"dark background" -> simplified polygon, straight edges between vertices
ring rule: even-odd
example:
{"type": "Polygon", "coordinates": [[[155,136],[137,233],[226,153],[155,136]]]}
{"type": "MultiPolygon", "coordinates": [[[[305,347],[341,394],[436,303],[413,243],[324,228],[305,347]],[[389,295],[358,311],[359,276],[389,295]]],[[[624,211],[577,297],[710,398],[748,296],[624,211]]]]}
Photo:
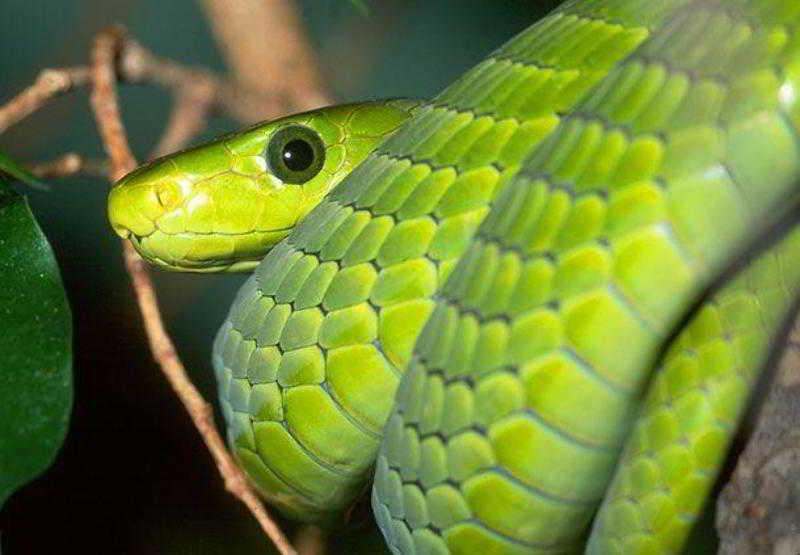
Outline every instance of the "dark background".
{"type": "MultiPolygon", "coordinates": [[[[120,254],[119,244],[105,221],[106,181],[82,177],[51,181],[52,192],[27,192],[34,210],[57,255],[72,308],[75,328],[75,400],[70,431],[58,459],[46,474],[14,495],[0,513],[0,544],[4,555],[48,553],[73,549],[91,553],[269,553],[268,543],[249,513],[226,492],[207,452],[185,413],[151,359],[120,254]]],[[[366,16],[344,0],[308,0],[299,3],[310,39],[319,54],[326,77],[338,101],[397,96],[427,97],[436,93],[473,64],[559,2],[511,0],[368,1],[369,12],[366,16]]],[[[1,0],[0,11],[0,104],[31,83],[41,68],[85,64],[93,35],[109,23],[122,22],[138,40],[158,55],[224,72],[225,68],[199,5],[191,0],[1,0]]],[[[211,340],[244,276],[179,275],[155,272],[165,319],[189,371],[207,399],[216,399],[209,361],[211,340]]],[[[102,152],[84,90],[58,100],[0,137],[0,148],[24,161],[51,159],[69,150],[100,159],[102,152]]],[[[156,143],[170,109],[169,93],[151,86],[126,86],[122,91],[122,107],[134,151],[141,159],[156,143]]],[[[361,526],[337,532],[330,553],[381,552],[383,548],[365,512],[361,526]]],[[[206,138],[238,127],[232,121],[216,117],[204,134],[206,138]]]]}

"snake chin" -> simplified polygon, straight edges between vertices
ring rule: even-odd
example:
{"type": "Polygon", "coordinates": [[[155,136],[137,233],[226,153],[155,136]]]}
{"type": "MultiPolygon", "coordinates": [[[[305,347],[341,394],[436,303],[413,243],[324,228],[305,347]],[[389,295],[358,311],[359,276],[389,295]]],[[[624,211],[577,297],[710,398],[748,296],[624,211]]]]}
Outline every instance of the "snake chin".
{"type": "Polygon", "coordinates": [[[185,232],[177,234],[167,234],[160,230],[144,235],[139,235],[127,230],[123,239],[128,239],[142,258],[160,269],[173,272],[198,273],[248,272],[254,270],[270,249],[289,233],[290,228],[276,230],[226,234],[191,232],[185,232]],[[194,245],[203,240],[212,240],[215,238],[233,240],[245,240],[256,244],[248,245],[247,252],[242,252],[241,246],[232,246],[228,249],[203,249],[195,250],[190,247],[186,252],[176,253],[176,244],[181,241],[188,245],[194,245]]]}
{"type": "Polygon", "coordinates": [[[122,227],[118,227],[114,226],[113,229],[116,234],[123,240],[128,239],[133,237],[133,235],[131,231],[126,228],[122,227]]]}

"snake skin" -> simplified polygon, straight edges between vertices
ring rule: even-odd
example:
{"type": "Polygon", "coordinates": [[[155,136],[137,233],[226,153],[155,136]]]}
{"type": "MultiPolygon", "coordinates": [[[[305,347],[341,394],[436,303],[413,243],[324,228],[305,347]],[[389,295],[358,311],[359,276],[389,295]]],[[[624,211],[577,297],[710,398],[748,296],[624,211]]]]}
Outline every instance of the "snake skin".
{"type": "MultiPolygon", "coordinates": [[[[373,500],[376,517],[393,553],[559,553],[580,550],[614,471],[623,440],[663,346],[715,276],[794,199],[798,171],[800,4],[786,0],[710,1],[578,0],[567,4],[503,46],[424,107],[350,175],[268,255],[242,289],[216,340],[214,361],[229,438],[235,454],[260,491],[291,516],[310,521],[330,521],[364,489],[379,450],[373,500]]],[[[718,433],[679,427],[673,407],[683,403],[699,420],[725,399],[737,400],[720,415],[729,434],[747,396],[741,388],[718,390],[713,375],[704,382],[685,369],[687,353],[710,351],[697,365],[721,371],[737,362],[739,381],[751,381],[766,348],[737,344],[735,337],[773,337],[794,289],[784,285],[784,271],[795,284],[797,275],[758,262],[732,291],[713,298],[672,347],[624,456],[631,463],[618,474],[592,534],[593,552],[675,552],[698,509],[698,499],[650,496],[661,478],[678,491],[701,473],[706,492],[725,446],[718,433]],[[764,314],[762,328],[737,328],[747,310],[729,299],[748,295],[764,314]],[[673,444],[687,440],[690,453],[678,457],[673,444]],[[755,274],[764,274],[764,289],[748,286],[755,274]],[[676,367],[675,389],[661,384],[676,367]],[[658,440],[640,439],[649,429],[658,440]]],[[[796,260],[797,241],[786,240],[770,256],[796,260]]]]}

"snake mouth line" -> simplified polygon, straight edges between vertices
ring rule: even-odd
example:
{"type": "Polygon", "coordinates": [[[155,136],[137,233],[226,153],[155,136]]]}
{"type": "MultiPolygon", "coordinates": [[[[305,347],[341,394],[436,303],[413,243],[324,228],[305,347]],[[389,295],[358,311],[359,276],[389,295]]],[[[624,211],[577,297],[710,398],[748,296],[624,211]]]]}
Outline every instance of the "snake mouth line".
{"type": "Polygon", "coordinates": [[[140,255],[151,263],[166,270],[175,271],[208,273],[250,271],[257,265],[270,250],[292,230],[294,226],[267,231],[255,231],[236,233],[194,232],[166,233],[158,229],[145,235],[140,235],[128,230],[126,237],[140,255]],[[164,244],[172,239],[197,240],[214,237],[235,239],[239,238],[254,243],[243,249],[234,248],[234,252],[228,252],[224,249],[220,252],[206,254],[196,259],[172,253],[170,247],[164,244]]]}
{"type": "Polygon", "coordinates": [[[188,232],[169,233],[157,228],[153,232],[143,235],[136,234],[127,229],[122,232],[117,231],[123,239],[127,239],[134,240],[140,244],[143,240],[151,237],[157,234],[167,237],[174,237],[191,238],[216,236],[223,237],[240,237],[264,235],[286,232],[291,231],[295,226],[266,230],[258,230],[243,232],[188,232]]]}

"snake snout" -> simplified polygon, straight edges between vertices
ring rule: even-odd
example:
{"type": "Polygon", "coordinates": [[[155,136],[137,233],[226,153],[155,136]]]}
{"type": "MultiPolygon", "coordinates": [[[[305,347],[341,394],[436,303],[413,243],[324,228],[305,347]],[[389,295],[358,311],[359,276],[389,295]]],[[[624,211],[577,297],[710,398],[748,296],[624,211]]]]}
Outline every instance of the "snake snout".
{"type": "Polygon", "coordinates": [[[146,174],[133,173],[121,180],[110,190],[108,202],[108,218],[113,229],[121,238],[126,239],[133,235],[140,238],[152,234],[156,229],[156,223],[163,215],[177,207],[182,201],[182,195],[180,185],[173,180],[163,179],[155,181],[148,179],[146,174]]]}
{"type": "Polygon", "coordinates": [[[141,195],[131,194],[133,192],[124,186],[117,186],[112,189],[109,195],[108,206],[108,217],[113,230],[124,239],[129,238],[131,234],[142,237],[151,234],[155,228],[153,221],[146,217],[141,210],[141,195]]]}

